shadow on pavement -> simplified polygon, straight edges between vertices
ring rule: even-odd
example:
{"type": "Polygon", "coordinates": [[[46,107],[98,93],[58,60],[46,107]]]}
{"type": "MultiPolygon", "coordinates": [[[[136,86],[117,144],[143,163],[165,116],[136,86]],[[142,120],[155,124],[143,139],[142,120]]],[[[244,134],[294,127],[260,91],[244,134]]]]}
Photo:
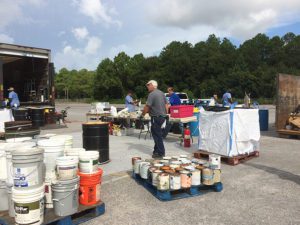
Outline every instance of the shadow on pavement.
{"type": "Polygon", "coordinates": [[[300,185],[300,176],[287,171],[281,170],[276,168],[263,165],[251,163],[249,162],[245,162],[244,164],[258,169],[261,170],[265,171],[269,173],[277,175],[280,179],[287,180],[291,181],[299,185],[300,185]]]}

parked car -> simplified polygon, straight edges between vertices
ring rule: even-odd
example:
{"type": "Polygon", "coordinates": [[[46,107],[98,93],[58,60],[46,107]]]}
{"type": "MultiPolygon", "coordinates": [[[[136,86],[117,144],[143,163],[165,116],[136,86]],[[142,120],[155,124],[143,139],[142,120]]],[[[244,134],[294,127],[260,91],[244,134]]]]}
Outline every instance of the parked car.
{"type": "MultiPolygon", "coordinates": [[[[180,98],[181,104],[189,104],[189,99],[187,94],[182,92],[175,92],[178,96],[180,98]]],[[[169,101],[169,93],[165,93],[165,95],[168,101],[169,101]]]]}
{"type": "Polygon", "coordinates": [[[211,101],[211,99],[198,99],[196,100],[195,101],[194,105],[195,107],[204,106],[202,107],[206,106],[210,106],[209,105],[211,101]]]}

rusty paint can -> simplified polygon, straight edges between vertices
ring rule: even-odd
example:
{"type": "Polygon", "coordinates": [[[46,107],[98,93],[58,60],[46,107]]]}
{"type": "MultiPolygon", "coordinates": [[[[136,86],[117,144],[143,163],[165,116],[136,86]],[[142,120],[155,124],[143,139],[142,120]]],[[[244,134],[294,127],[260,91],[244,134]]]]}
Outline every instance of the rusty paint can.
{"type": "Polygon", "coordinates": [[[217,183],[221,182],[221,170],[215,169],[217,170],[213,170],[213,177],[214,183],[217,183]]]}
{"type": "Polygon", "coordinates": [[[141,160],[141,157],[132,157],[132,166],[134,166],[136,160],[141,160]]]}
{"type": "Polygon", "coordinates": [[[156,170],[152,172],[152,184],[153,186],[157,186],[158,184],[158,175],[163,172],[160,170],[156,170]]]}
{"type": "Polygon", "coordinates": [[[209,168],[204,168],[202,171],[202,183],[205,185],[213,185],[214,183],[213,170],[209,168]]]}
{"type": "Polygon", "coordinates": [[[144,162],[140,164],[140,174],[141,178],[146,179],[148,179],[149,173],[149,171],[148,171],[151,166],[152,165],[148,162],[144,162]]]}
{"type": "Polygon", "coordinates": [[[169,178],[169,174],[165,173],[160,173],[158,176],[158,180],[157,189],[159,190],[166,191],[164,190],[169,190],[170,186],[169,178]]]}
{"type": "Polygon", "coordinates": [[[148,178],[152,181],[152,173],[159,168],[152,166],[151,167],[150,166],[148,170],[149,170],[148,176],[149,174],[148,178]]]}
{"type": "Polygon", "coordinates": [[[169,167],[171,166],[162,166],[160,169],[164,171],[172,169],[169,167]]]}
{"type": "Polygon", "coordinates": [[[181,189],[181,175],[178,173],[174,173],[170,174],[170,189],[173,190],[177,190],[181,189]]]}
{"type": "Polygon", "coordinates": [[[201,171],[197,169],[196,169],[190,173],[192,173],[192,185],[195,186],[199,186],[201,183],[201,171]]]}
{"type": "Polygon", "coordinates": [[[138,159],[134,161],[134,172],[135,174],[139,174],[140,170],[139,172],[140,166],[140,165],[143,161],[139,159],[138,159]]]}
{"type": "Polygon", "coordinates": [[[184,171],[180,171],[181,183],[181,188],[186,189],[184,188],[189,188],[191,187],[192,181],[191,177],[192,175],[190,171],[182,170],[184,171]]]}
{"type": "Polygon", "coordinates": [[[156,163],[153,165],[159,169],[163,166],[165,166],[161,163],[156,163]]]}

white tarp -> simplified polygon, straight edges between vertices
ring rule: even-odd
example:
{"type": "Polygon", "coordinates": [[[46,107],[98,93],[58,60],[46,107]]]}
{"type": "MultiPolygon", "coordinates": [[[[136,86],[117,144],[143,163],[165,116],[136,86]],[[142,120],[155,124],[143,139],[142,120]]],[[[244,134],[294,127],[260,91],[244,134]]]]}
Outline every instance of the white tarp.
{"type": "Polygon", "coordinates": [[[235,109],[227,111],[219,112],[203,111],[201,110],[199,118],[199,138],[198,145],[199,149],[218,154],[226,156],[234,156],[238,155],[252,152],[259,149],[259,145],[260,133],[259,122],[258,109],[235,109]]]}
{"type": "Polygon", "coordinates": [[[2,109],[4,110],[0,110],[0,132],[4,132],[5,131],[4,127],[5,129],[5,124],[3,123],[7,122],[14,121],[13,114],[12,116],[12,111],[9,109],[2,109]]]}

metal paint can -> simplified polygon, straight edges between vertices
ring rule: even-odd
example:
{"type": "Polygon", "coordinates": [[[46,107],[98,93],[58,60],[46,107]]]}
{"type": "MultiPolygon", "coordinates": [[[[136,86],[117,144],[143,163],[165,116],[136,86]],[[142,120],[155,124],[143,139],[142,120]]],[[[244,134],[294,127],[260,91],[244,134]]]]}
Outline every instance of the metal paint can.
{"type": "Polygon", "coordinates": [[[213,170],[213,177],[214,183],[218,183],[221,182],[221,170],[213,170]]]}
{"type": "Polygon", "coordinates": [[[160,173],[158,176],[158,182],[157,189],[160,190],[169,190],[170,187],[169,174],[165,173],[160,173]]]}
{"type": "Polygon", "coordinates": [[[192,176],[191,172],[184,170],[182,171],[180,171],[181,179],[181,188],[190,188],[192,183],[192,181],[191,176],[192,176]]]}
{"type": "Polygon", "coordinates": [[[132,157],[132,166],[134,166],[136,160],[141,160],[141,157],[132,157]]]}
{"type": "Polygon", "coordinates": [[[164,165],[169,165],[169,160],[160,160],[160,163],[164,165]]]}
{"type": "Polygon", "coordinates": [[[158,184],[158,177],[161,172],[162,174],[162,171],[160,170],[156,170],[152,172],[152,184],[153,186],[157,186],[158,184]]]}
{"type": "Polygon", "coordinates": [[[146,179],[148,179],[149,173],[149,171],[148,171],[151,166],[152,165],[148,162],[144,162],[146,163],[141,163],[140,166],[140,174],[141,178],[146,179]]]}
{"type": "Polygon", "coordinates": [[[152,182],[152,174],[156,169],[157,171],[157,167],[151,166],[150,168],[149,166],[148,172],[149,170],[148,177],[152,182]]]}
{"type": "Polygon", "coordinates": [[[179,165],[183,164],[179,161],[172,161],[172,164],[179,165]]]}
{"type": "Polygon", "coordinates": [[[214,184],[213,171],[212,169],[208,168],[204,168],[202,171],[202,183],[205,185],[212,185],[214,184]]]}
{"type": "Polygon", "coordinates": [[[189,156],[185,155],[180,155],[180,158],[187,158],[189,156]]]}
{"type": "Polygon", "coordinates": [[[162,158],[164,159],[162,160],[171,160],[171,157],[167,156],[166,156],[162,158]]]}
{"type": "Polygon", "coordinates": [[[159,169],[161,168],[159,167],[165,166],[161,163],[155,163],[154,166],[158,168],[159,169]]]}
{"type": "Polygon", "coordinates": [[[190,173],[192,173],[192,184],[193,186],[197,186],[201,184],[201,171],[197,169],[196,169],[190,173]]]}
{"type": "Polygon", "coordinates": [[[181,157],[177,156],[172,156],[172,159],[179,161],[177,160],[181,157]]]}
{"type": "Polygon", "coordinates": [[[173,190],[177,190],[181,189],[181,175],[178,173],[172,173],[174,174],[170,174],[170,189],[173,190]]]}
{"type": "Polygon", "coordinates": [[[171,166],[162,166],[160,169],[164,171],[172,169],[169,167],[171,166]]]}
{"type": "Polygon", "coordinates": [[[212,169],[221,169],[221,157],[220,155],[212,154],[210,155],[209,156],[209,167],[212,169]]]}
{"type": "Polygon", "coordinates": [[[180,165],[174,164],[170,164],[170,168],[172,169],[176,169],[176,168],[180,167],[180,165]]]}
{"type": "Polygon", "coordinates": [[[138,159],[136,161],[135,159],[134,166],[134,172],[135,174],[139,174],[140,170],[139,172],[140,166],[140,165],[143,161],[138,159]]]}

